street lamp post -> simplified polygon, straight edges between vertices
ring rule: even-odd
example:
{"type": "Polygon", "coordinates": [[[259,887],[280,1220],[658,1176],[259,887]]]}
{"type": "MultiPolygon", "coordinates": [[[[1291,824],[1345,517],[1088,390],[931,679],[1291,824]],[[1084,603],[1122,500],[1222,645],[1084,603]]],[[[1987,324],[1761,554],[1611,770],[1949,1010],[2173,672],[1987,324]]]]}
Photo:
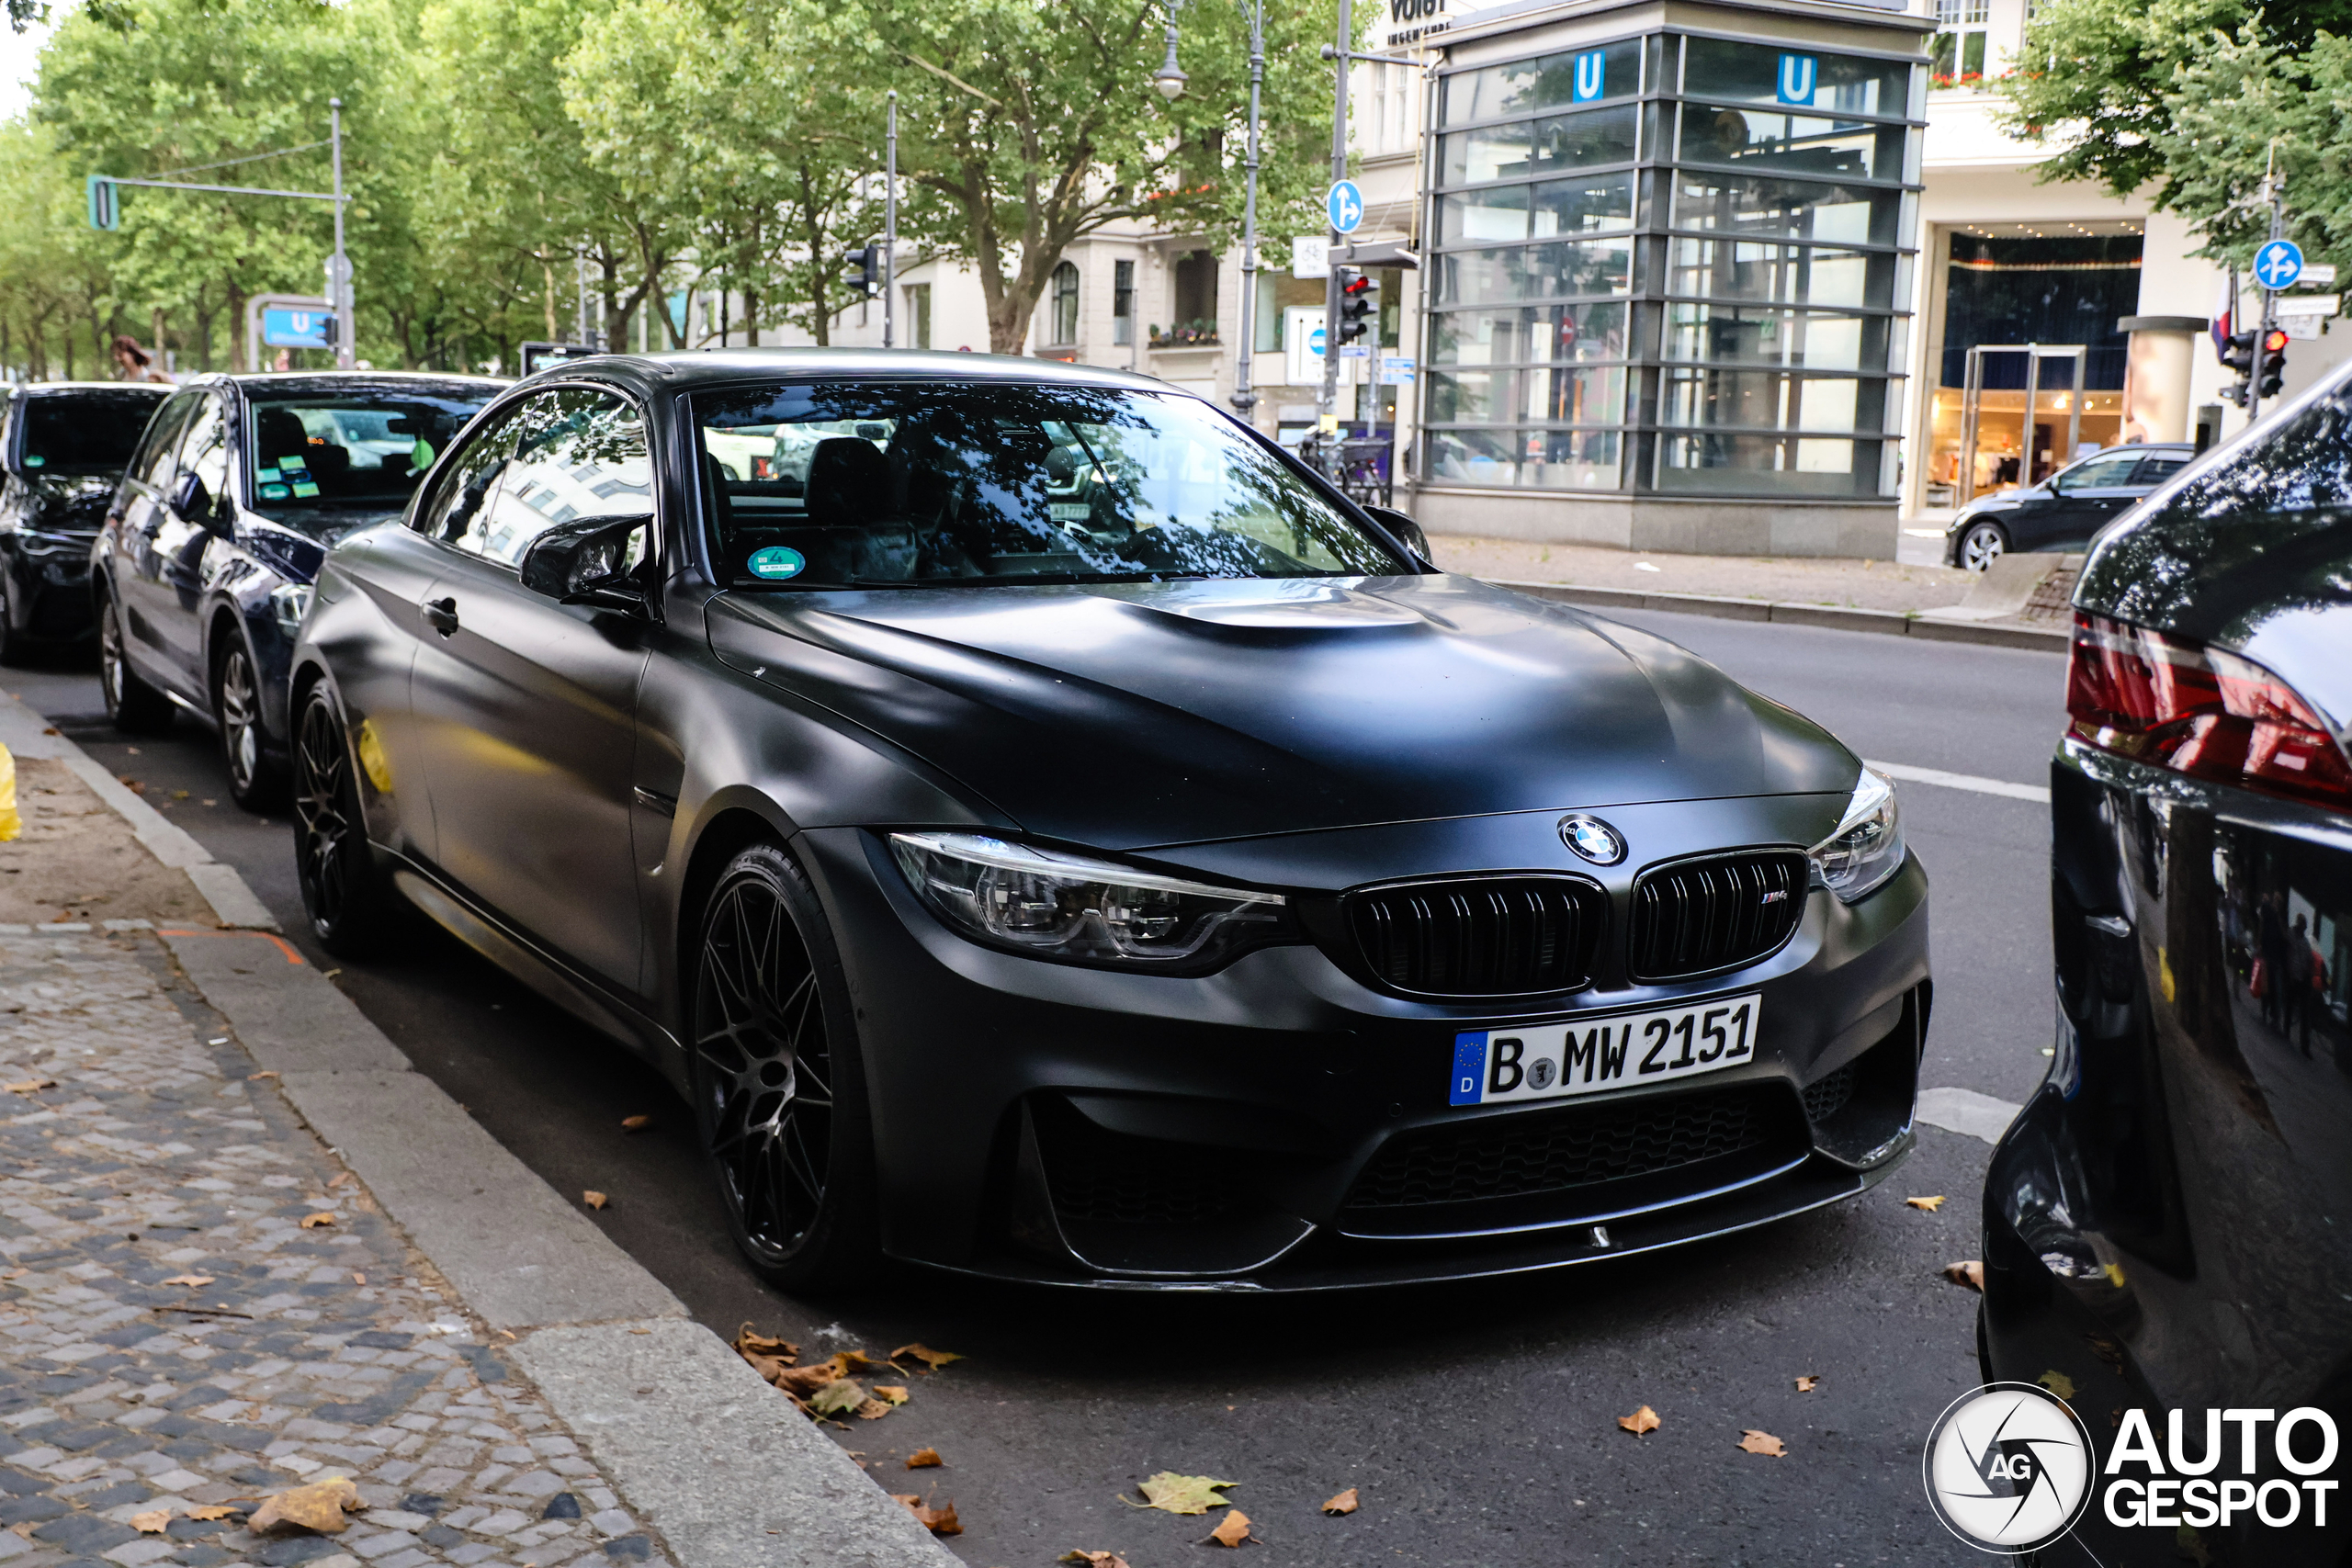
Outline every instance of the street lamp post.
{"type": "MultiPolygon", "coordinates": [[[[1245,172],[1245,210],[1241,265],[1243,283],[1238,322],[1239,340],[1232,405],[1247,418],[1258,401],[1253,386],[1253,355],[1257,296],[1256,278],[1260,266],[1257,224],[1257,197],[1261,154],[1261,114],[1264,63],[1264,0],[1236,0],[1250,28],[1250,99],[1245,172]]],[[[1172,100],[1183,94],[1188,79],[1178,64],[1177,0],[1170,0],[1168,14],[1166,56],[1152,82],[1164,97],[1172,100]]]]}
{"type": "Polygon", "coordinates": [[[345,240],[346,197],[344,193],[340,97],[330,98],[334,219],[334,254],[329,266],[332,285],[330,296],[336,324],[335,361],[339,368],[352,368],[355,363],[353,293],[350,264],[345,240]]]}

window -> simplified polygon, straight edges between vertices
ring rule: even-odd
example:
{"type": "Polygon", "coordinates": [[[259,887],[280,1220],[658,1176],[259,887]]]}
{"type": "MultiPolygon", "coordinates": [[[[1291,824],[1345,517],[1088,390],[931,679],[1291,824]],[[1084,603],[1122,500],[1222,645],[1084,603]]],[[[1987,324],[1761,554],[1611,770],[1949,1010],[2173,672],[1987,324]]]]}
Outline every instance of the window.
{"type": "Polygon", "coordinates": [[[2054,488],[2061,493],[2128,486],[2133,482],[2134,472],[2143,463],[2142,454],[2127,451],[2095,457],[2059,475],[2053,482],[2054,488]]]}
{"type": "Polygon", "coordinates": [[[138,454],[134,457],[130,477],[158,490],[167,487],[172,478],[178,438],[192,412],[206,400],[206,394],[193,391],[175,395],[150,424],[138,454]]]}
{"type": "Polygon", "coordinates": [[[1129,345],[1135,343],[1135,261],[1120,260],[1114,263],[1113,341],[1115,345],[1129,345]]]}
{"type": "Polygon", "coordinates": [[[1056,267],[1049,280],[1048,299],[1049,344],[1056,346],[1075,345],[1078,341],[1080,293],[1080,275],[1074,264],[1065,261],[1056,267]]]}
{"type": "Polygon", "coordinates": [[[180,445],[178,465],[182,474],[193,474],[202,481],[208,494],[216,503],[224,498],[228,478],[227,423],[217,400],[208,395],[202,398],[191,415],[187,431],[180,445]]]}
{"type": "Polygon", "coordinates": [[[1940,89],[1981,87],[1986,70],[1988,0],[1936,0],[1935,11],[1939,28],[1933,41],[1930,72],[1931,86],[1940,89]]]}
{"type": "MultiPolygon", "coordinates": [[[[114,478],[125,468],[163,398],[159,393],[112,390],[29,397],[18,400],[23,433],[17,459],[26,470],[41,474],[114,478]]],[[[0,449],[5,449],[6,438],[0,436],[0,449]]]]}
{"type": "Polygon", "coordinates": [[[434,489],[423,508],[411,520],[411,525],[429,537],[451,543],[470,532],[514,448],[516,406],[510,406],[450,457],[435,474],[434,489]]]}
{"type": "Polygon", "coordinates": [[[359,506],[384,511],[403,505],[426,470],[499,388],[489,383],[389,381],[374,384],[354,378],[311,389],[274,381],[255,386],[248,398],[247,457],[254,506],[275,520],[308,525],[332,508],[359,506]]]}
{"type": "Polygon", "coordinates": [[[1193,397],[1015,383],[836,381],[759,386],[695,395],[692,409],[706,451],[714,453],[754,432],[789,459],[797,478],[741,481],[722,474],[707,489],[707,522],[722,579],[737,588],[824,589],[874,584],[1096,582],[1374,575],[1396,572],[1402,564],[1331,507],[1299,468],[1193,397]]]}
{"type": "Polygon", "coordinates": [[[514,445],[496,484],[458,533],[442,535],[462,550],[510,565],[517,564],[529,544],[548,528],[588,516],[641,514],[651,511],[650,465],[641,418],[634,408],[612,394],[579,389],[543,392],[518,406],[498,435],[510,435],[514,445]]]}
{"type": "Polygon", "coordinates": [[[932,286],[928,283],[903,285],[909,332],[908,342],[913,348],[925,349],[932,347],[932,286]]]}
{"type": "Polygon", "coordinates": [[[1217,258],[1212,251],[1197,250],[1183,254],[1174,263],[1174,322],[1170,335],[1182,342],[1216,343],[1217,323],[1217,258]]]}

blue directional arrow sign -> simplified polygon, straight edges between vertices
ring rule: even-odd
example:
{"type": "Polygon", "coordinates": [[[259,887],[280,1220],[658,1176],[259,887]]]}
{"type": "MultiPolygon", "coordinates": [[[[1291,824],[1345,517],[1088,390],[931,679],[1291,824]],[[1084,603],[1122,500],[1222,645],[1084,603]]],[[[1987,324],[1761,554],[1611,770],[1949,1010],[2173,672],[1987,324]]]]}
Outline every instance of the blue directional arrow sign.
{"type": "Polygon", "coordinates": [[[1352,181],[1342,179],[1332,185],[1327,197],[1327,209],[1332,230],[1342,234],[1351,233],[1360,226],[1364,213],[1364,205],[1360,189],[1352,181]]]}
{"type": "Polygon", "coordinates": [[[2253,265],[2256,277],[2264,288],[2276,292],[2291,287],[2304,271],[2304,260],[2299,246],[2292,242],[2281,239],[2268,242],[2257,251],[2253,265]]]}

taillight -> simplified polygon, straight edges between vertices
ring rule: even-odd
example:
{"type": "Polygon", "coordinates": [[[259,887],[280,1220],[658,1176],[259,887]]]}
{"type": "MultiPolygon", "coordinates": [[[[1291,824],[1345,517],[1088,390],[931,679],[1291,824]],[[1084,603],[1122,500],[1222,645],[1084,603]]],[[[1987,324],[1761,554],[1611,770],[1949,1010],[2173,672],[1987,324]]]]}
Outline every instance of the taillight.
{"type": "Polygon", "coordinates": [[[2352,809],[2352,770],[2327,728],[2306,701],[2272,672],[2238,656],[2112,619],[2076,612],[2071,649],[2067,699],[2071,734],[2109,751],[2202,778],[2342,810],[2352,809]]]}

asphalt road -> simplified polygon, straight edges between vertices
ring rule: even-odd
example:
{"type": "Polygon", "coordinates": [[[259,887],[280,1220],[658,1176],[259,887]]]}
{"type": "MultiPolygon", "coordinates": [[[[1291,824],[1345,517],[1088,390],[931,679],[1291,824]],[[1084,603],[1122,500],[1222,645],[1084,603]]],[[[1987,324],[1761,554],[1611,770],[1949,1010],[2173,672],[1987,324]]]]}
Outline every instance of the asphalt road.
{"type": "MultiPolygon", "coordinates": [[[[914,1385],[909,1405],[840,1435],[889,1488],[956,1504],[966,1532],[949,1544],[975,1568],[1041,1566],[1072,1548],[1119,1550],[1138,1568],[1185,1559],[1216,1522],[1129,1507],[1136,1481],[1160,1470],[1228,1479],[1272,1564],[1746,1563],[1830,1568],[1978,1561],[1931,1519],[1919,1493],[1919,1446],[1935,1414],[1974,1382],[1972,1295],[1940,1278],[1944,1262],[1974,1256],[1984,1143],[1928,1128],[1909,1165],[1863,1201],[1721,1242],[1516,1281],[1306,1301],[1163,1300],[1032,1292],[910,1273],[867,1299],[815,1304],[780,1298],[738,1266],[692,1145],[686,1111],[658,1077],[449,941],[423,936],[413,952],[360,965],[310,953],[410,1056],[558,1191],[611,1193],[599,1223],[716,1330],[750,1321],[821,1353],[921,1340],[968,1358],[914,1385]],[[1787,1457],[1755,1456],[1736,1446],[1748,1427],[1783,1438],[1787,1457]],[[1317,1505],[1350,1486],[1363,1498],[1354,1516],[1327,1518],[1317,1505]],[[1637,1438],[1615,1421],[1646,1404],[1663,1424],[1637,1438]],[[936,1446],[945,1467],[908,1472],[904,1455],[936,1446]],[[1905,1208],[1910,1194],[1945,1194],[1940,1213],[1905,1208]],[[639,1112],[655,1125],[632,1136],[618,1123],[639,1112]]],[[[2035,784],[2064,717],[2058,657],[1795,627],[1646,614],[1630,617],[1829,726],[1865,757],[2035,784]]],[[[1923,1080],[2021,1100],[2041,1075],[2050,1032],[2044,809],[2028,802],[1922,785],[1904,786],[1906,830],[1933,876],[1938,998],[1923,1080]]],[[[130,744],[107,728],[94,674],[58,665],[6,671],[0,680],[245,875],[293,934],[302,930],[287,826],[234,808],[209,731],[186,718],[171,735],[130,744]]]]}

